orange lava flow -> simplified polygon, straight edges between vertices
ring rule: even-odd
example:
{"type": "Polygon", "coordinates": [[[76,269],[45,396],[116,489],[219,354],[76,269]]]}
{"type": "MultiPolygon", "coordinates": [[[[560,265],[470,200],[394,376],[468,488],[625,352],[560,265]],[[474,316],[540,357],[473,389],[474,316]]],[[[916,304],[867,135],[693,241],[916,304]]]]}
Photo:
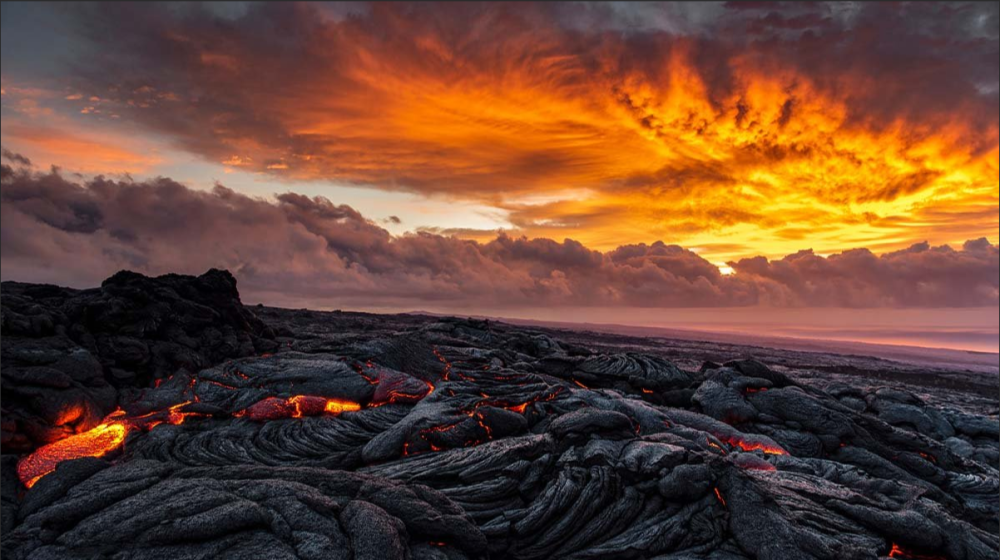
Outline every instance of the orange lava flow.
{"type": "Polygon", "coordinates": [[[83,457],[100,457],[121,446],[132,427],[126,419],[107,421],[85,432],[71,436],[44,446],[19,461],[17,467],[18,476],[26,487],[30,488],[40,479],[53,471],[60,462],[83,457]]]}
{"type": "Polygon", "coordinates": [[[522,414],[526,413],[529,406],[539,402],[549,402],[557,398],[562,393],[563,387],[557,387],[552,392],[545,395],[538,395],[525,402],[516,404],[504,401],[486,399],[478,402],[471,408],[474,410],[484,406],[491,406],[508,410],[522,414]]]}
{"type": "MultiPolygon", "coordinates": [[[[193,402],[199,402],[198,396],[193,392],[197,379],[192,378],[186,389],[192,392],[192,400],[141,415],[128,416],[121,408],[108,415],[101,424],[85,432],[67,437],[39,448],[19,461],[17,466],[18,476],[26,488],[31,488],[38,480],[55,470],[56,466],[63,461],[85,457],[101,457],[121,446],[132,430],[148,431],[162,424],[180,425],[189,417],[206,416],[199,412],[186,412],[182,409],[193,402]]],[[[334,415],[362,410],[362,405],[354,401],[307,395],[296,395],[289,397],[268,397],[244,409],[234,413],[234,417],[245,417],[257,421],[288,418],[299,418],[324,415],[334,415]]],[[[412,394],[398,389],[389,389],[393,384],[393,378],[386,378],[388,385],[383,399],[368,406],[378,406],[386,403],[418,401],[434,391],[434,384],[428,381],[424,390],[412,394]]],[[[381,386],[382,377],[368,377],[362,367],[358,367],[358,373],[365,377],[372,385],[381,386]]],[[[209,383],[228,389],[236,388],[219,382],[204,380],[209,383]]],[[[477,413],[477,419],[490,436],[491,430],[477,413]]],[[[159,387],[163,379],[154,381],[154,387],[159,387]]],[[[237,371],[237,375],[246,380],[247,376],[237,371]]],[[[365,366],[375,368],[370,360],[365,366]]],[[[446,363],[446,372],[450,370],[450,364],[446,363]]]]}
{"type": "Polygon", "coordinates": [[[119,409],[108,415],[101,424],[85,432],[79,433],[41,447],[18,461],[17,469],[19,478],[26,487],[30,488],[40,479],[54,470],[60,462],[85,457],[101,457],[121,446],[132,429],[148,431],[161,424],[179,425],[189,417],[204,415],[200,413],[185,412],[180,409],[192,402],[186,401],[163,410],[159,410],[141,415],[128,417],[123,410],[119,409]]]}
{"type": "Polygon", "coordinates": [[[891,558],[898,558],[904,560],[946,560],[946,557],[935,555],[926,555],[912,552],[905,549],[894,543],[888,556],[891,558]]]}
{"type": "Polygon", "coordinates": [[[424,398],[433,391],[433,384],[427,382],[427,390],[419,393],[406,393],[408,392],[393,389],[386,392],[384,397],[372,402],[370,406],[381,406],[386,404],[403,403],[414,403],[424,398]]]}
{"type": "Polygon", "coordinates": [[[737,447],[744,451],[762,451],[767,454],[780,455],[788,455],[788,452],[779,446],[775,445],[770,445],[760,442],[747,441],[737,437],[724,437],[717,438],[730,446],[737,447]]]}
{"type": "Polygon", "coordinates": [[[452,365],[441,353],[436,347],[432,349],[434,354],[441,363],[444,364],[444,369],[442,372],[442,379],[446,381],[450,380],[450,374],[452,370],[452,365]]]}
{"type": "Polygon", "coordinates": [[[726,501],[721,494],[721,492],[717,489],[719,488],[714,488],[714,492],[719,502],[725,507],[727,507],[727,503],[726,501]]]}
{"type": "Polygon", "coordinates": [[[298,395],[286,398],[276,397],[268,397],[233,415],[259,421],[286,418],[299,418],[329,414],[338,415],[344,412],[360,411],[361,404],[351,401],[304,395],[298,395]]]}
{"type": "Polygon", "coordinates": [[[205,416],[201,413],[184,412],[180,410],[193,401],[187,401],[162,410],[155,411],[139,416],[129,418],[129,423],[134,427],[141,428],[148,431],[157,426],[164,423],[174,425],[178,425],[184,422],[188,417],[205,416]]]}
{"type": "Polygon", "coordinates": [[[349,401],[345,401],[333,399],[328,399],[323,410],[329,414],[339,414],[343,412],[360,411],[360,404],[349,401]]]}
{"type": "Polygon", "coordinates": [[[728,452],[723,448],[714,442],[710,439],[706,438],[707,445],[708,445],[713,448],[717,449],[724,455],[728,452]]]}

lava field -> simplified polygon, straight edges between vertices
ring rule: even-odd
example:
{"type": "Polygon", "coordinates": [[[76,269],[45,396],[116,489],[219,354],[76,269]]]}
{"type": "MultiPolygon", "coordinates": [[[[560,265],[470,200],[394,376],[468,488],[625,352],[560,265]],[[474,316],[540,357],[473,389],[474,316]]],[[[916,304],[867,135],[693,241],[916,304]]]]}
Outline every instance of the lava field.
{"type": "Polygon", "coordinates": [[[198,278],[174,275],[151,278],[122,271],[91,291],[6,282],[2,289],[2,552],[5,559],[107,558],[414,559],[660,559],[682,560],[909,559],[990,560],[999,558],[1000,431],[996,374],[951,374],[873,360],[715,346],[523,327],[470,319],[273,309],[242,305],[231,274],[213,270],[198,278]]]}

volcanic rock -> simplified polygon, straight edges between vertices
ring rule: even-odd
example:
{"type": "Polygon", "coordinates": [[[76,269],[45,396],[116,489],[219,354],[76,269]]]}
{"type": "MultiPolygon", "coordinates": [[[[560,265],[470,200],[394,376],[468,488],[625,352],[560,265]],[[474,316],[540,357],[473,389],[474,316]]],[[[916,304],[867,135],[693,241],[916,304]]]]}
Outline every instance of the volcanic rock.
{"type": "MultiPolygon", "coordinates": [[[[112,329],[50,313],[51,321],[18,319],[19,334],[4,341],[4,410],[26,410],[38,395],[57,395],[73,406],[94,407],[95,430],[115,427],[126,435],[122,442],[98,450],[85,431],[29,453],[2,457],[3,555],[15,559],[116,557],[131,558],[669,559],[673,560],[942,558],[950,560],[996,559],[1000,548],[997,397],[966,389],[923,390],[926,378],[895,365],[899,383],[887,384],[861,375],[773,366],[718,347],[697,348],[461,319],[258,309],[259,320],[229,297],[226,310],[188,321],[194,345],[164,335],[181,320],[160,315],[157,329],[138,311],[112,329]],[[196,368],[176,361],[150,366],[165,343],[200,352],[196,368]],[[117,412],[92,404],[100,393],[80,379],[100,379],[115,392],[117,412]],[[95,344],[67,335],[74,324],[85,324],[95,344]],[[34,388],[7,393],[9,348],[17,386],[34,388]],[[227,325],[238,343],[224,343],[227,325]],[[30,362],[40,348],[46,359],[30,362]]],[[[20,318],[31,308],[64,310],[84,293],[12,284],[20,318]]],[[[214,286],[187,279],[151,305],[206,305],[214,286]]],[[[769,354],[778,363],[814,359],[829,368],[830,356],[769,354]]],[[[4,335],[8,333],[8,284],[4,284],[4,335]]]]}
{"type": "Polygon", "coordinates": [[[150,278],[124,271],[110,277],[98,289],[76,290],[52,286],[4,282],[2,288],[2,371],[3,381],[2,448],[5,453],[30,451],[36,447],[91,428],[119,405],[119,392],[130,393],[184,369],[193,373],[227,359],[264,353],[276,349],[273,332],[240,302],[235,279],[226,271],[212,270],[199,277],[172,275],[150,278]]]}

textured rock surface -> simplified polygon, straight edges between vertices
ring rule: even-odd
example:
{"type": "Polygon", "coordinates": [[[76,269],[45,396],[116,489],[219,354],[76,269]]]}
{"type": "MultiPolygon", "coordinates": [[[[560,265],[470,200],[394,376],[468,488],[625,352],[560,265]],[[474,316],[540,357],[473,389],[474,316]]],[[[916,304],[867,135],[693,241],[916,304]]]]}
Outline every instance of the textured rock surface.
{"type": "Polygon", "coordinates": [[[93,426],[119,405],[119,393],[148,385],[154,380],[164,378],[182,369],[195,372],[229,358],[248,356],[276,349],[271,330],[240,302],[235,279],[226,271],[213,270],[197,278],[175,275],[151,278],[123,271],[106,280],[99,289],[77,290],[52,286],[4,282],[2,290],[2,452],[23,452],[93,426]]]}
{"type": "MultiPolygon", "coordinates": [[[[927,392],[927,373],[893,369],[900,383],[872,381],[854,364],[839,373],[826,355],[815,372],[746,359],[747,349],[702,348],[588,334],[528,329],[472,320],[256,309],[264,324],[247,318],[246,345],[230,353],[205,351],[200,367],[133,368],[132,386],[110,382],[130,431],[125,444],[102,456],[65,461],[27,490],[17,478],[16,457],[2,458],[4,558],[459,558],[849,559],[903,558],[994,559],[998,557],[998,425],[995,397],[964,386],[927,392]],[[265,322],[276,335],[276,351],[259,357],[265,322]]],[[[4,406],[25,406],[24,393],[7,393],[8,284],[4,285],[4,406]]],[[[775,356],[757,348],[766,362],[804,363],[809,354],[775,356]]],[[[23,353],[41,337],[21,335],[8,348],[23,353]]],[[[76,362],[55,360],[46,367],[69,377],[76,362]]],[[[112,367],[100,351],[90,353],[104,374],[112,367]]],[[[16,293],[55,289],[15,285],[16,293]]]]}

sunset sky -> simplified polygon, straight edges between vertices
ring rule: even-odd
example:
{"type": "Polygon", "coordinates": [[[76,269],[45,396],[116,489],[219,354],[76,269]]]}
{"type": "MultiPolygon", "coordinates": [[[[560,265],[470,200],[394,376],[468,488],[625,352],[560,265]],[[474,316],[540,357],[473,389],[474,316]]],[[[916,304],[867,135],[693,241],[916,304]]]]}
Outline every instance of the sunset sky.
{"type": "Polygon", "coordinates": [[[22,4],[2,3],[3,279],[91,287],[122,267],[152,274],[230,268],[248,301],[327,308],[490,309],[740,307],[882,309],[977,308],[996,325],[998,298],[998,66],[998,4],[723,3],[397,4],[22,4]]]}

